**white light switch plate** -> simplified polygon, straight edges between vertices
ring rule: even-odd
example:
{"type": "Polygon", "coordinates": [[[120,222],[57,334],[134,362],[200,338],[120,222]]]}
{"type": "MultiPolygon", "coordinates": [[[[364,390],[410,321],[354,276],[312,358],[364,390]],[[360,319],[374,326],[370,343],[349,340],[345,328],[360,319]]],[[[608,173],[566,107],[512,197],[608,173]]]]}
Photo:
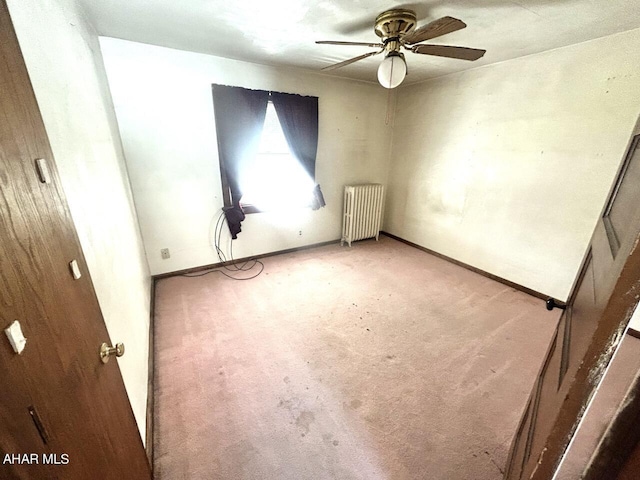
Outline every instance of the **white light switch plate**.
{"type": "Polygon", "coordinates": [[[22,353],[26,344],[26,339],[23,334],[21,328],[19,321],[15,320],[10,326],[5,329],[5,333],[15,352],[18,354],[22,353]]]}

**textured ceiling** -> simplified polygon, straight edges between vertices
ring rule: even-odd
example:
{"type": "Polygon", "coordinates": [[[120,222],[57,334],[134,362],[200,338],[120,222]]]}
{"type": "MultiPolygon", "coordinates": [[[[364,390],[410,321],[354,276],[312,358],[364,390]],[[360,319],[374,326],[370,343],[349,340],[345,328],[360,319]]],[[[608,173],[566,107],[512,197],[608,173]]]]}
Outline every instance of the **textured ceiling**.
{"type": "MultiPolygon", "coordinates": [[[[90,20],[101,35],[264,64],[290,66],[318,71],[323,67],[371,51],[368,47],[316,45],[314,40],[379,41],[373,30],[373,21],[379,13],[390,8],[407,7],[417,12],[418,26],[446,15],[462,19],[469,27],[425,43],[446,44],[486,49],[487,53],[482,59],[473,62],[406,53],[409,72],[405,85],[442,75],[552,49],[640,27],[640,0],[430,0],[412,3],[374,0],[179,0],[77,0],[83,5],[90,20]]],[[[331,72],[332,75],[376,82],[376,69],[383,56],[375,56],[331,72]]]]}

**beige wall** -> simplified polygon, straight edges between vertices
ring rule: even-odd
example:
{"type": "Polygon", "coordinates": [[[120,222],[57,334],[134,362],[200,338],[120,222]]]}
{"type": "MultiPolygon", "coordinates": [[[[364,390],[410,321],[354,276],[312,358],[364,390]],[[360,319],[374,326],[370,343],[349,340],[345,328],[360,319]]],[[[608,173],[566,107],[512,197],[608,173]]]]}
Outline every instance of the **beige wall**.
{"type": "Polygon", "coordinates": [[[445,77],[399,89],[390,168],[385,229],[406,239],[532,289],[564,300],[567,296],[640,111],[640,29],[445,77]]]}
{"type": "Polygon", "coordinates": [[[150,278],[145,259],[113,109],[106,80],[97,37],[71,0],[9,0],[8,4],[61,177],[63,185],[111,340],[125,343],[126,355],[118,360],[128,394],[143,440],[145,431],[148,365],[148,337],[150,278]]]}
{"type": "Polygon", "coordinates": [[[384,125],[388,92],[375,85],[338,79],[292,69],[281,69],[108,38],[100,39],[125,148],[149,263],[154,274],[218,261],[211,246],[213,223],[222,204],[210,86],[211,82],[320,96],[321,118],[318,175],[329,204],[325,210],[281,216],[266,214],[248,216],[233,252],[240,257],[339,238],[341,225],[342,185],[358,181],[389,182],[385,229],[406,239],[548,295],[565,300],[639,112],[637,84],[640,32],[635,30],[398,89],[394,126],[384,125]],[[172,257],[168,261],[160,259],[160,248],[170,248],[172,257]]]}
{"type": "MultiPolygon", "coordinates": [[[[343,186],[355,182],[385,182],[392,127],[386,125],[387,92],[376,85],[334,78],[300,70],[278,68],[102,37],[101,45],[124,146],[137,209],[151,272],[155,274],[219,262],[212,245],[214,225],[222,206],[221,188],[211,90],[211,83],[234,85],[250,88],[318,96],[320,117],[316,180],[322,187],[327,206],[315,212],[308,209],[248,215],[242,226],[242,231],[233,245],[233,254],[237,258],[338,239],[341,235],[343,186]],[[163,261],[159,253],[162,248],[170,248],[171,258],[163,261]]],[[[228,254],[228,230],[224,228],[223,245],[228,254]]]]}

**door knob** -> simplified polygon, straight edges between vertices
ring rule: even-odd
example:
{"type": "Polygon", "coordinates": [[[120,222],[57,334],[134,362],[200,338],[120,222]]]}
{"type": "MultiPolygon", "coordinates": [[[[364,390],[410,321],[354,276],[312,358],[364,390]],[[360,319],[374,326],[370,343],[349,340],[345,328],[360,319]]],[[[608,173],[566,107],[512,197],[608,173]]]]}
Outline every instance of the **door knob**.
{"type": "Polygon", "coordinates": [[[123,356],[125,352],[125,348],[123,343],[117,343],[114,347],[110,346],[106,343],[103,343],[100,348],[100,356],[102,363],[106,364],[109,360],[110,356],[114,356],[119,357],[123,356]]]}

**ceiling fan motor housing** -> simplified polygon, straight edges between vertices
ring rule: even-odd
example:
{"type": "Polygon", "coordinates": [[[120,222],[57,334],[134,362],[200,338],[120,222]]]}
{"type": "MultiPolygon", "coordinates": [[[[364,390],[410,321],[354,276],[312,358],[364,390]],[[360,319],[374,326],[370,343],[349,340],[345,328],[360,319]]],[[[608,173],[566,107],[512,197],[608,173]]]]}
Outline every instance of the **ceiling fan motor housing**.
{"type": "Polygon", "coordinates": [[[374,30],[377,35],[384,40],[388,38],[401,37],[408,34],[414,30],[417,22],[415,12],[407,9],[392,9],[379,14],[374,24],[374,30]]]}

